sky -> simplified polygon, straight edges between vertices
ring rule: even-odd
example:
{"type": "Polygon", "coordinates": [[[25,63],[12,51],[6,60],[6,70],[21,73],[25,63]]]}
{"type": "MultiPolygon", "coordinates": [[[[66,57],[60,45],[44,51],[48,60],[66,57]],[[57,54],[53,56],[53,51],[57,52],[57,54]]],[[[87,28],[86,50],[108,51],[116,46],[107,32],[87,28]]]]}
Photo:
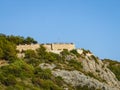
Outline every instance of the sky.
{"type": "Polygon", "coordinates": [[[26,37],[28,36],[32,37],[40,43],[47,43],[60,42],[71,43],[71,42],[75,43],[76,47],[79,48],[83,48],[91,50],[94,54],[102,59],[107,58],[120,61],[120,9],[120,0],[0,0],[0,33],[2,33],[8,35],[18,35],[26,37]]]}

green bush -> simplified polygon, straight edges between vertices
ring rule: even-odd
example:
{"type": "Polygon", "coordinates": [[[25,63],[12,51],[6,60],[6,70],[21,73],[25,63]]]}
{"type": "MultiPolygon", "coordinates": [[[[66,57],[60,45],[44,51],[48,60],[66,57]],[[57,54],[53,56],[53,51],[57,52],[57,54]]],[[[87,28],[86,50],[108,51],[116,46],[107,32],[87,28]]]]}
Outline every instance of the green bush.
{"type": "Polygon", "coordinates": [[[67,61],[69,62],[69,66],[75,68],[73,69],[80,70],[81,71],[83,67],[80,61],[79,63],[77,60],[69,60],[71,61],[67,61]]]}
{"type": "Polygon", "coordinates": [[[4,82],[5,85],[8,86],[15,85],[17,82],[14,76],[12,75],[8,75],[4,82]]]}
{"type": "Polygon", "coordinates": [[[54,82],[59,86],[63,86],[64,82],[65,83],[63,79],[61,78],[63,77],[58,76],[54,78],[54,82]]]}
{"type": "Polygon", "coordinates": [[[25,59],[25,62],[28,64],[32,65],[33,67],[37,67],[42,61],[40,59],[34,58],[28,58],[30,59],[25,59]]]}
{"type": "Polygon", "coordinates": [[[34,50],[26,50],[25,53],[25,58],[29,58],[28,59],[32,58],[36,58],[37,56],[37,55],[34,50]]]}
{"type": "Polygon", "coordinates": [[[70,53],[67,49],[66,49],[62,49],[64,50],[59,53],[64,57],[71,54],[70,53]]]}
{"type": "Polygon", "coordinates": [[[31,37],[29,37],[25,38],[21,36],[17,36],[9,35],[8,36],[4,35],[5,38],[9,41],[17,45],[22,44],[36,44],[38,42],[36,41],[31,37]]]}
{"type": "Polygon", "coordinates": [[[16,59],[16,45],[15,44],[10,42],[4,37],[0,36],[0,59],[4,59],[10,61],[10,62],[16,59]]]}
{"type": "Polygon", "coordinates": [[[69,52],[72,53],[78,57],[80,57],[80,55],[77,51],[77,50],[74,49],[69,52]]]}
{"type": "Polygon", "coordinates": [[[98,59],[93,55],[91,55],[92,59],[94,59],[97,64],[99,64],[98,59]]]}
{"type": "Polygon", "coordinates": [[[21,60],[18,60],[13,63],[7,66],[5,66],[1,68],[3,75],[4,73],[7,77],[7,74],[10,74],[14,76],[23,78],[26,77],[30,77],[34,74],[33,73],[34,68],[30,65],[26,64],[25,62],[21,60]]]}
{"type": "Polygon", "coordinates": [[[63,89],[56,85],[56,84],[49,80],[45,80],[38,78],[34,78],[33,80],[33,84],[35,84],[35,85],[40,87],[41,88],[45,90],[63,90],[63,89]]]}
{"type": "Polygon", "coordinates": [[[46,49],[43,45],[41,45],[39,46],[41,47],[36,50],[38,55],[38,58],[41,59],[45,59],[47,54],[46,49]]]}
{"type": "Polygon", "coordinates": [[[44,70],[39,67],[35,69],[34,73],[35,77],[38,77],[42,79],[51,79],[52,74],[50,69],[44,69],[44,70]]]}
{"type": "Polygon", "coordinates": [[[77,86],[76,85],[75,90],[99,90],[101,89],[97,89],[94,87],[89,87],[85,85],[83,86],[77,86]]]}

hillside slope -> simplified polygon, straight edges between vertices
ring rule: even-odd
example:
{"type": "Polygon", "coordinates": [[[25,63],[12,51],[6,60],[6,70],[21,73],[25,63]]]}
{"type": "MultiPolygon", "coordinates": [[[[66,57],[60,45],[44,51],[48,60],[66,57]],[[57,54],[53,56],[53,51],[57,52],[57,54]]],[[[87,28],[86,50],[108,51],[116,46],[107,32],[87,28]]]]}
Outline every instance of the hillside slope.
{"type": "Polygon", "coordinates": [[[2,34],[2,36],[0,33],[0,90],[120,90],[120,72],[119,67],[120,69],[120,63],[118,62],[106,59],[105,60],[101,60],[88,50],[82,49],[76,49],[69,51],[65,49],[57,54],[56,51],[48,52],[45,47],[41,45],[39,49],[33,50],[27,50],[20,52],[16,49],[16,45],[18,44],[22,44],[29,41],[29,43],[35,42],[34,39],[27,39],[27,40],[21,37],[13,36],[6,36],[2,34]],[[25,55],[23,56],[25,57],[17,57],[17,53],[25,55]]]}
{"type": "Polygon", "coordinates": [[[78,58],[75,54],[71,53],[69,53],[69,54],[65,56],[65,60],[66,60],[63,65],[62,63],[61,65],[62,66],[56,69],[57,65],[52,63],[52,65],[47,63],[41,64],[40,63],[41,68],[48,68],[52,70],[52,74],[55,76],[59,76],[62,77],[65,82],[73,86],[74,87],[79,88],[79,86],[86,86],[90,88],[92,88],[104,90],[119,90],[120,88],[120,81],[118,81],[118,80],[113,72],[108,68],[107,69],[107,65],[103,63],[100,59],[96,57],[89,51],[87,51],[83,49],[80,50],[82,51],[78,50],[82,53],[77,53],[79,54],[78,58]]]}

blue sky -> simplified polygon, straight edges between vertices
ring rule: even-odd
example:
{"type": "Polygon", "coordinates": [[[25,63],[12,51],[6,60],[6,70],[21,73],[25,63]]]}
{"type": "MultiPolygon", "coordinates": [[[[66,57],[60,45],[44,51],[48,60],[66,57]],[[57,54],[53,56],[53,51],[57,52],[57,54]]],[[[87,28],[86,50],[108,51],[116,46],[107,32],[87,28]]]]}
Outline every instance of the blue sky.
{"type": "Polygon", "coordinates": [[[108,58],[120,61],[120,35],[119,37],[120,31],[120,0],[0,0],[0,33],[3,33],[9,35],[13,34],[14,35],[20,35],[26,37],[26,36],[30,36],[37,40],[39,43],[54,42],[71,42],[75,43],[77,48],[83,48],[91,50],[93,53],[101,58],[108,58]]]}

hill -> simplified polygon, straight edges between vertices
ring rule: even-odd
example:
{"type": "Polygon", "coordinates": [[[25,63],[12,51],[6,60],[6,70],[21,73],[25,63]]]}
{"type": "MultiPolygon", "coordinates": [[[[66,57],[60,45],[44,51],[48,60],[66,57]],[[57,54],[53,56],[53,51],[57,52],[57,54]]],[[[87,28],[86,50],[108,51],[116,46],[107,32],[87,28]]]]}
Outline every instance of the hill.
{"type": "MultiPolygon", "coordinates": [[[[119,69],[120,65],[120,62],[113,61],[108,59],[102,60],[101,60],[88,50],[82,49],[76,49],[70,50],[64,49],[60,52],[58,53],[47,51],[45,47],[43,45],[39,45],[41,46],[35,50],[28,49],[23,51],[24,57],[18,57],[17,54],[20,53],[16,48],[19,41],[19,44],[23,44],[23,42],[20,42],[18,38],[16,37],[22,37],[20,36],[13,36],[10,38],[12,36],[7,36],[2,34],[0,36],[0,62],[1,60],[0,67],[0,89],[3,90],[120,90],[120,73],[119,69]]],[[[28,43],[28,41],[24,39],[23,40],[25,45],[26,44],[30,44],[34,42],[32,41],[38,42],[31,38],[32,40],[28,43]]]]}

